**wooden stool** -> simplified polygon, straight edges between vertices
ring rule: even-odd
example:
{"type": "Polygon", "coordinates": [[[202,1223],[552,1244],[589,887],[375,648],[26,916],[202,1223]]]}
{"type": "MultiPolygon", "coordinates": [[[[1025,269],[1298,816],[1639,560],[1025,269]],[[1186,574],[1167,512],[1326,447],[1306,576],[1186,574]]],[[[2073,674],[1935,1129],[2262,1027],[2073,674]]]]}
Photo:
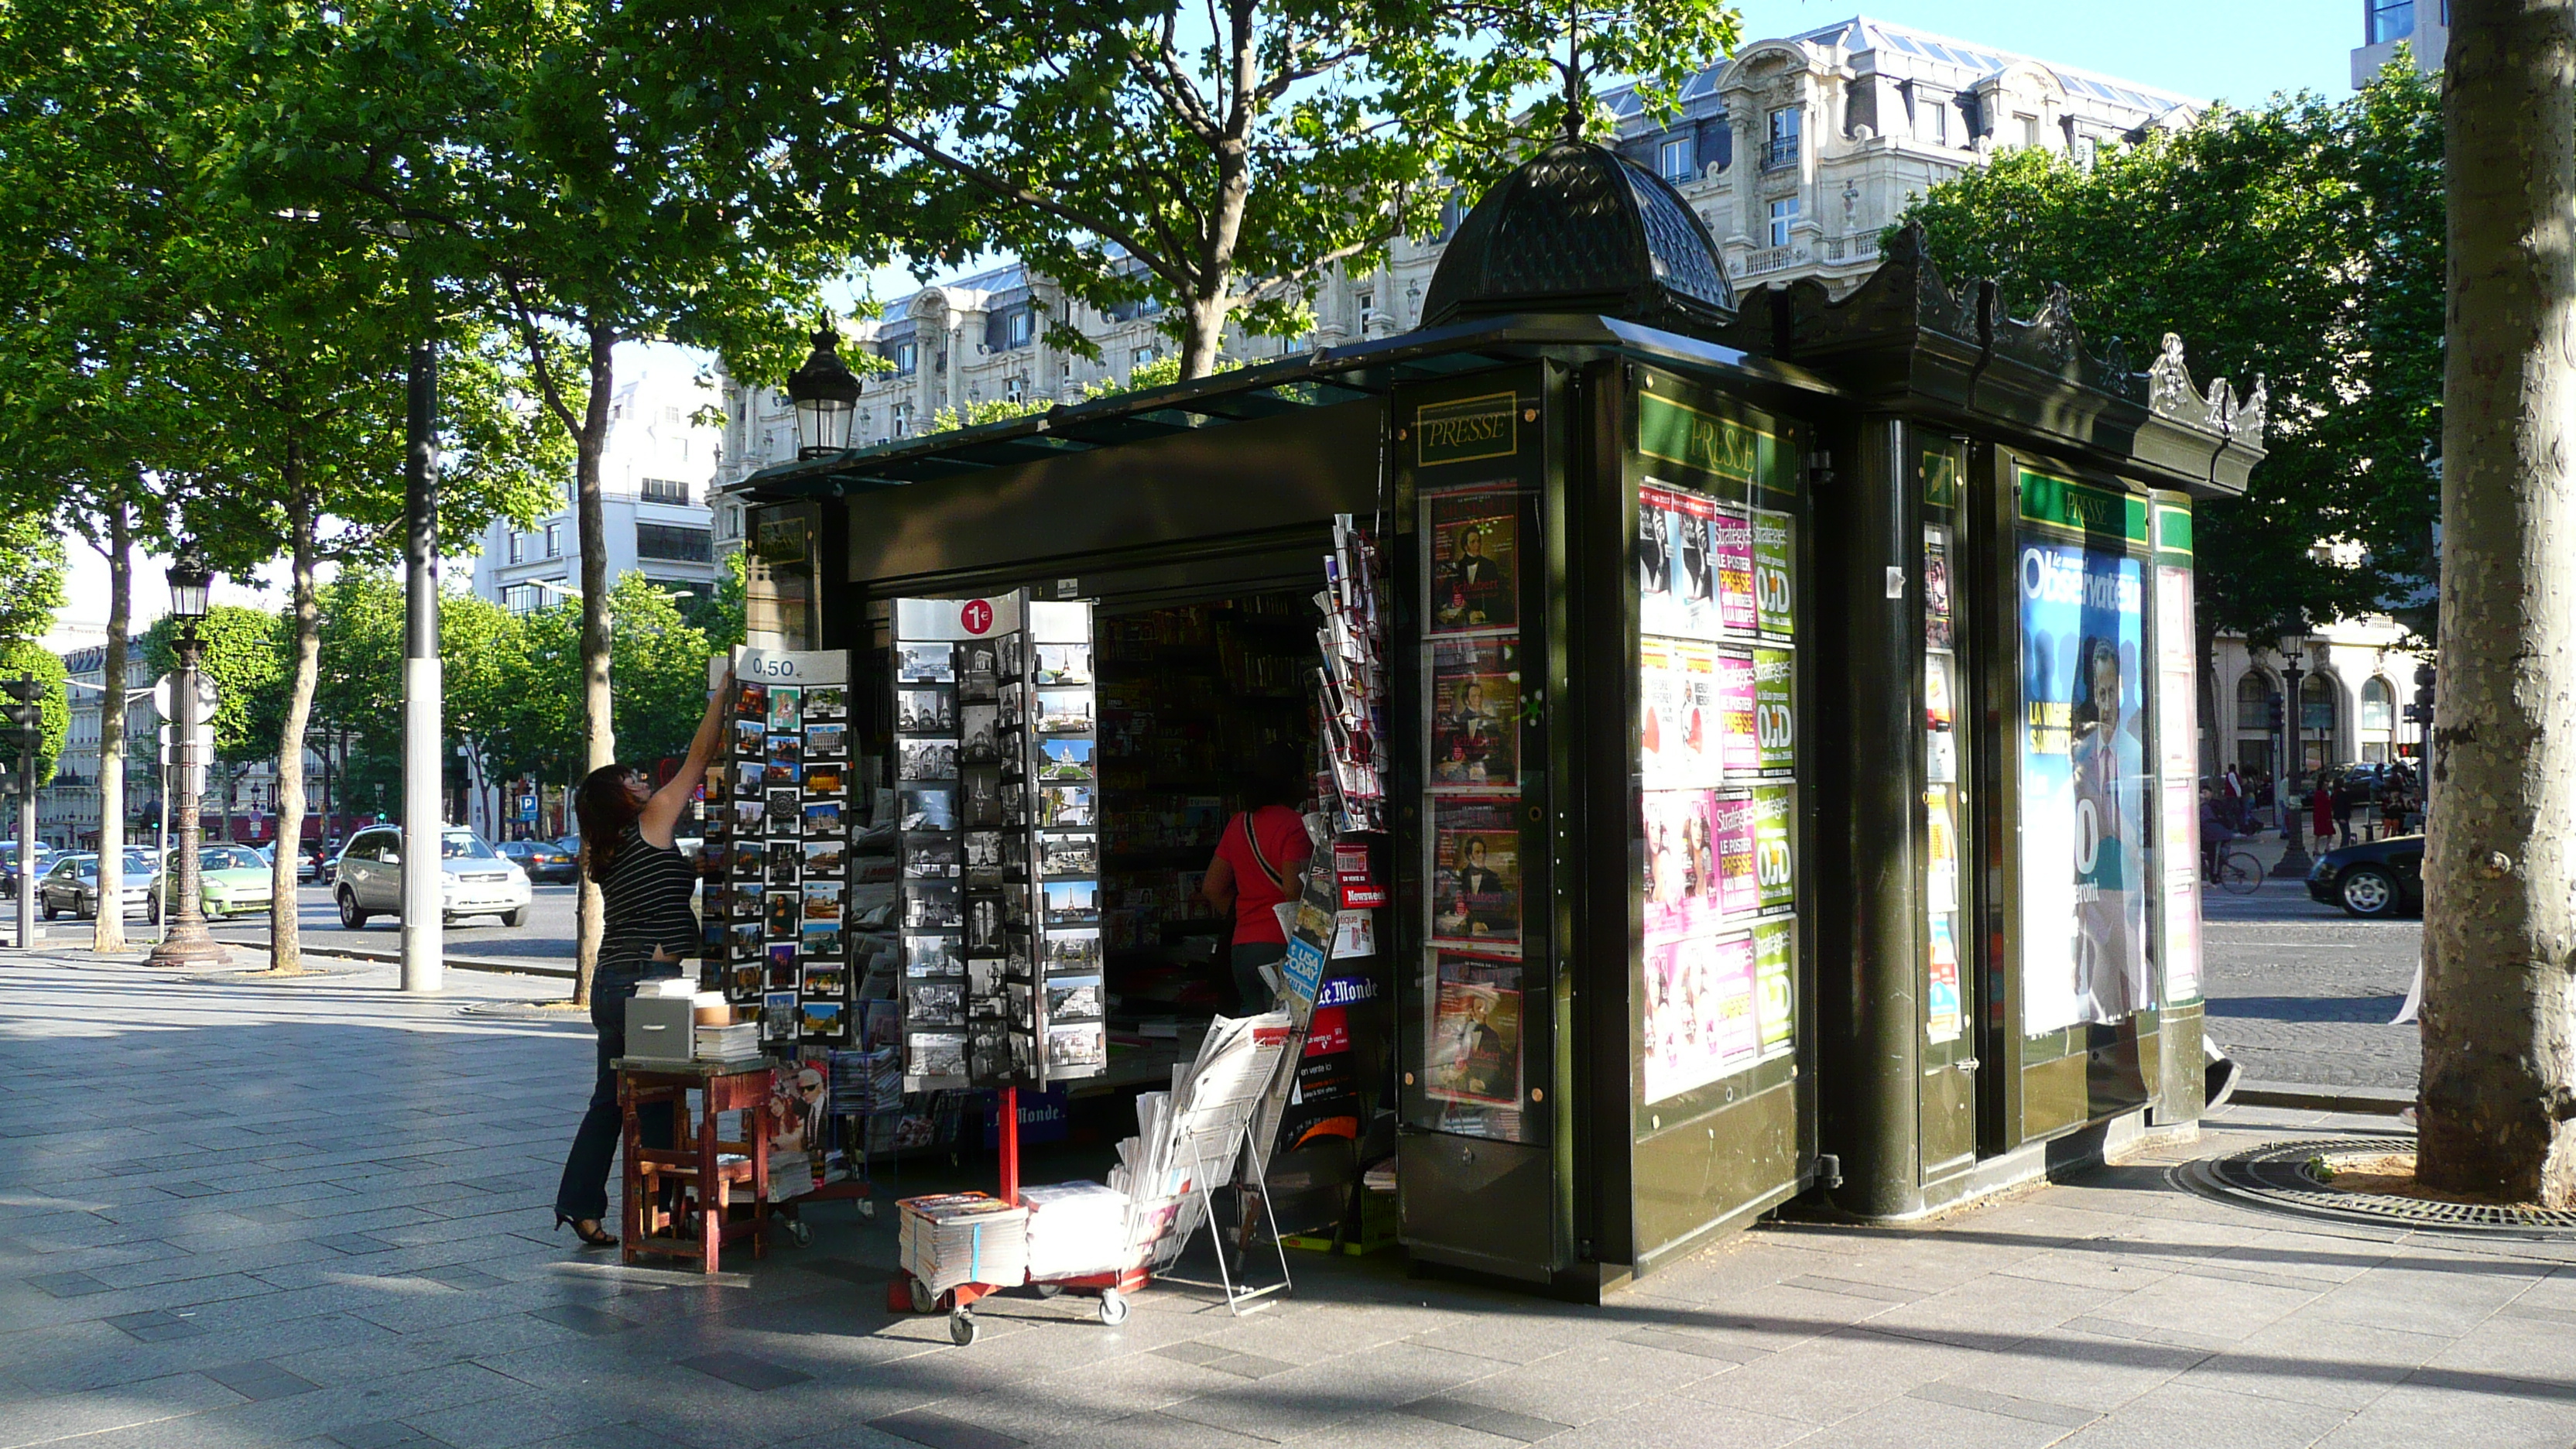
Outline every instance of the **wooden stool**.
{"type": "Polygon", "coordinates": [[[631,1265],[642,1252],[699,1259],[704,1273],[716,1274],[724,1242],[748,1236],[756,1258],[765,1257],[769,1206],[766,1197],[768,1150],[760,1118],[770,1096],[772,1064],[765,1059],[731,1062],[668,1062],[620,1058],[611,1064],[618,1073],[624,1155],[621,1259],[631,1265]],[[647,1148],[640,1143],[638,1107],[663,1102],[671,1106],[675,1147],[647,1148]],[[718,1132],[719,1113],[744,1111],[747,1141],[723,1140],[718,1132]],[[728,1221],[735,1184],[742,1184],[752,1212],[743,1222],[728,1221]],[[701,1111],[693,1129],[686,1096],[692,1090],[702,1093],[701,1111]],[[683,1236],[677,1229],[694,1218],[695,1237],[683,1236]],[[679,1207],[668,1210],[662,1196],[668,1188],[679,1207]]]}

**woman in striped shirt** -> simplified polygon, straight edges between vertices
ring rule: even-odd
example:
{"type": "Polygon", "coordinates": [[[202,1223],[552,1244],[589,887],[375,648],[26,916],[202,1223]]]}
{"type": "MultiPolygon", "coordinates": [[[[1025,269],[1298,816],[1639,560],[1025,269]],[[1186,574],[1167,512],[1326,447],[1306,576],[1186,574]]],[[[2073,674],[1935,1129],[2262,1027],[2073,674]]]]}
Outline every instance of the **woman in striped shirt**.
{"type": "MultiPolygon", "coordinates": [[[[591,1018],[597,1033],[597,1071],[594,1092],[567,1159],[556,1202],[557,1228],[569,1224],[586,1247],[613,1247],[620,1241],[600,1224],[607,1207],[606,1179],[622,1128],[613,1061],[624,1054],[626,1003],[643,979],[678,975],[681,958],[701,953],[700,927],[691,903],[697,873],[674,842],[674,832],[720,742],[736,684],[730,674],[713,694],[680,770],[657,791],[641,769],[613,764],[592,772],[577,790],[575,805],[581,828],[583,873],[602,890],[602,937],[590,995],[591,1018]]],[[[639,1114],[639,1129],[647,1142],[666,1144],[670,1134],[668,1107],[639,1114]]]]}

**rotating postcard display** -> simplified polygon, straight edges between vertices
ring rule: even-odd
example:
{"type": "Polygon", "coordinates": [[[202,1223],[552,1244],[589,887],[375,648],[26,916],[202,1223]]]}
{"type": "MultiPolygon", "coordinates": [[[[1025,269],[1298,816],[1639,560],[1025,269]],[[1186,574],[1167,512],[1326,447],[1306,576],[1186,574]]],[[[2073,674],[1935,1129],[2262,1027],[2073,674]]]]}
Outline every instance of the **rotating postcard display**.
{"type": "Polygon", "coordinates": [[[1094,665],[1090,604],[1031,600],[1025,590],[988,598],[895,600],[895,776],[900,839],[903,1043],[906,1090],[1031,1086],[1096,1075],[1107,1065],[1102,974],[1094,665]]]}
{"type": "Polygon", "coordinates": [[[764,1042],[847,1046],[853,1009],[847,925],[847,827],[851,766],[846,652],[789,652],[737,648],[733,663],[740,684],[720,766],[707,777],[705,851],[722,865],[713,874],[703,913],[707,947],[702,985],[723,991],[729,1002],[759,1010],[764,1042]]]}
{"type": "Polygon", "coordinates": [[[1640,395],[1640,446],[1647,472],[1636,490],[1639,656],[1639,759],[1645,856],[1643,963],[1643,1101],[1658,1103],[1794,1050],[1797,881],[1796,517],[1761,505],[1786,499],[1774,490],[1794,445],[1749,421],[1713,415],[1650,393],[1640,395]]]}

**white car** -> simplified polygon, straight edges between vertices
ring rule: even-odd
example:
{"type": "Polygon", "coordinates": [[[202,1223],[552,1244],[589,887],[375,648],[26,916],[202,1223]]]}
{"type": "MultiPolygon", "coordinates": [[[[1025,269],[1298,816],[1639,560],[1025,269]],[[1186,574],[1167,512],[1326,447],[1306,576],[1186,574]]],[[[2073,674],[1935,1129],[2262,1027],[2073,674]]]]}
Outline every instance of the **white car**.
{"type": "MultiPolygon", "coordinates": [[[[533,894],[526,873],[468,828],[448,826],[440,834],[442,920],[449,922],[472,916],[493,915],[512,928],[522,924],[533,894]]],[[[336,862],[334,894],[344,928],[362,930],[376,914],[399,916],[402,908],[402,830],[392,824],[362,829],[352,836],[336,862]]]]}

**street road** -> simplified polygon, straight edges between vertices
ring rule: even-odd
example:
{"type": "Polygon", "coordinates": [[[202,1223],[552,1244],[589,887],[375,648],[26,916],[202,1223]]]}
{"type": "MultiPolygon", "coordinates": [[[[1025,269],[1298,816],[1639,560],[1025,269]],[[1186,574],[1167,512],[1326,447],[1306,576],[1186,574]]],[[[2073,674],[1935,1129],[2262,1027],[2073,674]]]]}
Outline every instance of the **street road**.
{"type": "MultiPolygon", "coordinates": [[[[2299,881],[2269,881],[2254,896],[2209,895],[2204,922],[2204,982],[2210,1035],[2258,1080],[2320,1085],[2413,1088],[2419,1072],[2416,1028],[2388,1026],[2406,990],[2420,947],[2420,923],[2413,920],[2364,922],[2309,900],[2299,881]]],[[[514,930],[491,917],[477,917],[448,928],[445,947],[449,956],[568,969],[575,957],[575,886],[537,884],[527,924],[514,930]]],[[[299,891],[301,930],[308,947],[399,951],[399,923],[387,916],[354,933],[343,929],[326,890],[308,885],[299,891]]],[[[249,946],[267,942],[267,921],[261,916],[214,927],[217,938],[249,946]]],[[[87,928],[67,921],[46,928],[51,941],[86,943],[87,928]]],[[[2259,847],[2266,862],[2279,851],[2275,840],[2259,847]]],[[[148,929],[136,918],[130,928],[141,935],[148,929]]]]}
{"type": "MultiPolygon", "coordinates": [[[[2208,1034],[2256,1080],[2331,1086],[2366,1086],[2413,1090],[2418,1079],[2420,1044],[2416,1026],[2389,1026],[2406,992],[2421,949],[2420,920],[2363,921],[2311,900],[2299,880],[2267,880],[2255,895],[2239,897],[2212,891],[2204,907],[2204,984],[2208,1034]]],[[[2277,839],[2258,847],[2267,865],[2280,849],[2277,839]]]]}

